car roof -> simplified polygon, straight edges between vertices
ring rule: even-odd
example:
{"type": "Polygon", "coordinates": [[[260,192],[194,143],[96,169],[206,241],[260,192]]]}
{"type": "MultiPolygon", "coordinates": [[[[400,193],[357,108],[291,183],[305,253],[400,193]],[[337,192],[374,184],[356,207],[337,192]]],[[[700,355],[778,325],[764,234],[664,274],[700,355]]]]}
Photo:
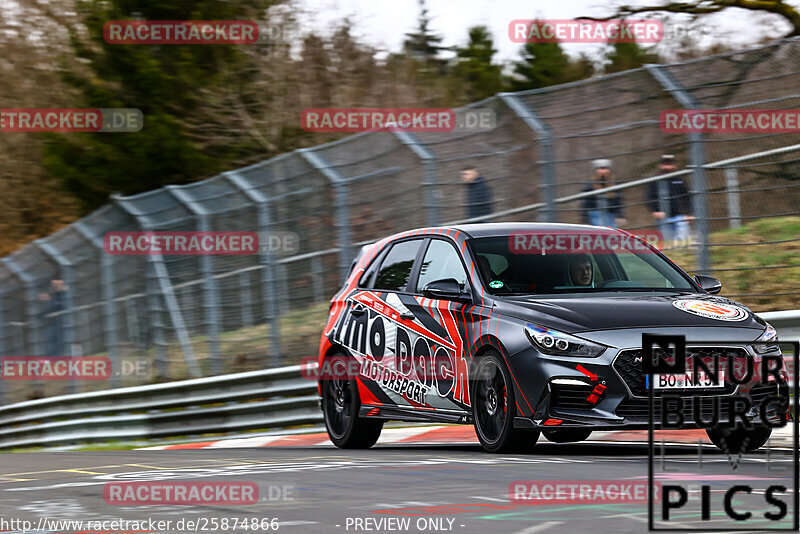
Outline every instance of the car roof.
{"type": "Polygon", "coordinates": [[[614,232],[618,230],[605,227],[577,224],[555,223],[508,222],[500,223],[482,223],[455,225],[450,227],[465,233],[471,237],[487,237],[506,236],[514,232],[558,232],[571,231],[602,230],[614,232]]]}

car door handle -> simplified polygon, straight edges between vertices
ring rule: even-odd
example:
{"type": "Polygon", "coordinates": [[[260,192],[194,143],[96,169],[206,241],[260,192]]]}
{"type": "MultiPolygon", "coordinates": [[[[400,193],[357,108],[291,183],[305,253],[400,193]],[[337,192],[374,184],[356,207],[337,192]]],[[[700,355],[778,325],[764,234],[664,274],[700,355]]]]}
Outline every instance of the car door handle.
{"type": "Polygon", "coordinates": [[[411,320],[415,319],[415,315],[412,313],[402,313],[399,318],[407,320],[411,320]]]}

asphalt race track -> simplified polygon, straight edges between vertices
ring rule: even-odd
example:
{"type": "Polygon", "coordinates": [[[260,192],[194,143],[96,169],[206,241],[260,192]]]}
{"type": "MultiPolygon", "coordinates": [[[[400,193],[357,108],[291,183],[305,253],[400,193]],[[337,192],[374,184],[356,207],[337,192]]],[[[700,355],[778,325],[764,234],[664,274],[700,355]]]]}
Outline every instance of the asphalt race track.
{"type": "MultiPolygon", "coordinates": [[[[465,533],[510,532],[530,534],[544,532],[646,532],[648,516],[646,503],[601,503],[515,504],[509,501],[508,485],[517,480],[556,481],[647,481],[647,445],[642,443],[607,443],[551,444],[542,439],[532,454],[488,455],[476,445],[379,445],[366,451],[344,451],[328,446],[188,450],[174,451],[142,450],[102,452],[60,452],[5,454],[0,457],[0,518],[28,519],[38,526],[44,518],[89,521],[123,519],[184,521],[182,529],[141,528],[151,532],[203,531],[199,524],[212,518],[278,520],[280,533],[382,532],[452,532],[465,533]],[[106,505],[103,489],[106,482],[143,480],[218,481],[251,481],[259,486],[259,503],[252,505],[106,505]],[[194,529],[185,528],[187,520],[198,521],[194,529]]],[[[708,446],[702,446],[702,462],[714,492],[738,480],[775,480],[791,487],[791,473],[770,471],[767,452],[754,453],[741,461],[733,475],[712,475],[718,471],[730,474],[729,457],[708,446]]],[[[681,471],[691,471],[698,462],[698,445],[667,445],[665,459],[671,472],[658,474],[661,480],[681,478],[681,471]]],[[[685,529],[699,514],[699,505],[695,502],[682,509],[672,527],[685,529]]],[[[713,504],[708,529],[732,524],[719,505],[713,504]]],[[[270,532],[275,530],[210,529],[206,532],[270,532]]],[[[75,532],[80,528],[44,530],[40,532],[75,532]]],[[[4,524],[0,530],[23,532],[4,524]]],[[[653,464],[660,470],[660,458],[653,464]]]]}

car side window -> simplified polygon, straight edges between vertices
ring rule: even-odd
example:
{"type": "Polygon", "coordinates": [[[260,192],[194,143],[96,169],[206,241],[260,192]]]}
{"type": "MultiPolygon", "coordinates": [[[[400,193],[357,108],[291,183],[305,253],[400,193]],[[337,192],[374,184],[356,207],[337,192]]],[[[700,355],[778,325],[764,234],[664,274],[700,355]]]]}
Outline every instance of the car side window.
{"type": "Polygon", "coordinates": [[[381,262],[382,258],[381,259],[382,254],[380,252],[371,262],[361,276],[358,283],[358,287],[362,288],[371,287],[371,282],[378,267],[381,262]]]}
{"type": "Polygon", "coordinates": [[[384,258],[377,274],[373,288],[381,290],[398,291],[404,291],[406,290],[414,263],[423,240],[417,239],[415,240],[405,241],[394,244],[384,258]]]}
{"type": "Polygon", "coordinates": [[[424,287],[429,283],[433,281],[449,278],[454,278],[463,286],[467,281],[467,274],[464,268],[459,255],[455,248],[449,243],[445,241],[437,239],[432,239],[420,267],[420,272],[416,287],[416,292],[421,292],[424,287]]]}

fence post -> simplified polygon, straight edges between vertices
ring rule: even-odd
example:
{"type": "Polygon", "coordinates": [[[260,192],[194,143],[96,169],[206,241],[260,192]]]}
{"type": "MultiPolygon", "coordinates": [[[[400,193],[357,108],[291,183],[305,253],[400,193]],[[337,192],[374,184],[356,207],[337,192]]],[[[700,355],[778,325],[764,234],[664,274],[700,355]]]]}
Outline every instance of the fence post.
{"type": "MultiPolygon", "coordinates": [[[[123,299],[123,306],[125,310],[125,324],[129,334],[130,339],[138,348],[142,348],[143,344],[143,339],[141,329],[139,323],[139,319],[136,305],[131,297],[127,297],[123,299]]],[[[114,337],[116,343],[116,334],[114,337]]]]}
{"type": "MultiPolygon", "coordinates": [[[[74,284],[75,282],[73,264],[68,260],[52,245],[42,239],[38,239],[33,242],[45,255],[58,264],[62,280],[65,282],[64,309],[58,312],[63,314],[64,319],[60,324],[63,345],[67,348],[68,356],[76,356],[74,348],[76,341],[75,333],[77,321],[75,320],[74,299],[74,284]]],[[[77,378],[73,378],[69,380],[68,391],[75,394],[78,390],[77,378]]],[[[64,347],[57,347],[57,351],[61,352],[64,347]]],[[[85,351],[80,350],[81,356],[85,351]]],[[[56,356],[62,356],[62,354],[56,354],[56,356]]],[[[114,370],[112,367],[112,377],[114,370]]]]}
{"type": "MultiPolygon", "coordinates": [[[[26,272],[14,262],[11,256],[0,259],[9,271],[22,283],[25,290],[25,310],[27,329],[27,337],[25,334],[25,329],[23,326],[23,337],[28,339],[26,345],[31,348],[32,356],[45,356],[41,338],[42,338],[41,326],[38,315],[40,304],[35,288],[35,280],[26,272]]],[[[39,390],[43,386],[41,380],[34,380],[34,389],[39,390]]]]}
{"type": "Polygon", "coordinates": [[[436,161],[436,156],[427,147],[422,144],[416,136],[409,132],[405,131],[393,131],[392,133],[405,145],[421,160],[425,170],[422,184],[426,194],[425,204],[427,217],[427,226],[437,226],[440,221],[440,215],[439,211],[442,205],[441,198],[441,192],[438,180],[438,173],[436,161]]]}
{"type": "Polygon", "coordinates": [[[726,182],[729,223],[729,228],[739,228],[741,225],[741,219],[740,196],[738,176],[738,169],[735,167],[727,167],[724,169],[726,182]]]}
{"type": "Polygon", "coordinates": [[[168,366],[166,351],[166,344],[164,332],[162,300],[159,291],[153,262],[147,260],[146,267],[146,275],[145,285],[146,299],[150,324],[151,334],[156,351],[155,364],[156,374],[158,378],[167,378],[168,366]]]}
{"type": "MultiPolygon", "coordinates": [[[[6,291],[0,291],[0,355],[11,355],[7,349],[6,344],[6,326],[4,310],[6,295],[6,291]]],[[[0,371],[0,405],[4,405],[7,403],[6,392],[6,381],[0,371]]]]}
{"type": "MultiPolygon", "coordinates": [[[[154,278],[156,279],[168,311],[186,362],[191,377],[200,377],[202,374],[194,353],[188,333],[162,256],[158,254],[148,254],[147,259],[148,265],[154,278]]],[[[137,221],[142,230],[154,231],[146,215],[140,212],[127,200],[117,195],[112,195],[112,200],[137,221]]]]}
{"type": "Polygon", "coordinates": [[[315,303],[324,301],[323,277],[321,257],[319,255],[315,255],[311,258],[312,286],[312,291],[314,302],[315,303]]]}
{"type": "Polygon", "coordinates": [[[339,263],[340,277],[343,281],[347,277],[354,255],[350,231],[347,180],[320,155],[311,149],[299,149],[297,152],[310,164],[331,182],[334,188],[335,196],[335,206],[337,217],[337,224],[339,243],[339,263]]]}
{"type": "Polygon", "coordinates": [[[26,321],[28,328],[28,342],[34,356],[44,356],[44,350],[42,342],[41,329],[38,313],[40,305],[36,291],[34,286],[35,282],[31,276],[15,263],[11,256],[0,259],[12,274],[21,281],[25,289],[25,299],[26,321]]]}
{"type": "MultiPolygon", "coordinates": [[[[275,268],[273,258],[268,246],[260,246],[259,261],[262,265],[261,273],[262,296],[264,312],[264,319],[268,325],[267,335],[268,341],[273,358],[273,364],[277,365],[281,356],[281,344],[279,322],[280,314],[276,313],[275,298],[275,268]]],[[[268,235],[272,228],[270,205],[270,199],[264,195],[246,178],[235,171],[222,173],[231,183],[241,191],[257,206],[258,214],[258,225],[261,236],[268,235]]]]}
{"type": "MultiPolygon", "coordinates": [[[[709,240],[709,220],[705,166],[705,155],[702,133],[696,132],[688,133],[690,166],[693,170],[693,187],[692,196],[693,212],[696,219],[699,239],[698,262],[698,270],[705,272],[710,271],[709,240]]],[[[654,64],[647,64],[643,66],[662,87],[672,95],[684,109],[700,109],[700,105],[693,97],[662,65],[654,64]]]]}
{"type": "Polygon", "coordinates": [[[284,260],[280,260],[275,263],[275,268],[277,272],[276,277],[276,298],[276,304],[279,311],[280,315],[284,315],[290,311],[289,295],[286,286],[287,286],[288,276],[284,260]]]}
{"type": "Polygon", "coordinates": [[[498,93],[499,98],[532,130],[536,133],[539,146],[540,159],[538,163],[542,173],[543,181],[540,185],[544,193],[545,206],[539,219],[546,222],[558,222],[558,215],[556,203],[556,178],[554,148],[554,137],[551,129],[537,114],[512,93],[498,93]]]}
{"type": "MultiPolygon", "coordinates": [[[[220,307],[218,282],[214,274],[212,255],[206,254],[200,257],[201,268],[203,279],[204,316],[206,323],[206,331],[212,375],[218,375],[222,373],[219,346],[220,321],[219,314],[220,307]]],[[[194,201],[192,197],[183,190],[173,185],[167,185],[164,189],[192,213],[198,223],[198,231],[203,232],[210,232],[211,228],[208,219],[208,212],[204,207],[194,201]]]]}
{"type": "MultiPolygon", "coordinates": [[[[100,282],[104,305],[104,330],[106,346],[112,362],[112,368],[121,371],[117,331],[118,327],[116,309],[114,305],[114,299],[115,295],[113,283],[114,282],[112,256],[106,253],[103,246],[103,238],[92,232],[86,224],[81,221],[73,223],[73,228],[92,246],[97,249],[100,260],[100,282]]],[[[119,384],[118,375],[112,374],[112,385],[116,388],[119,384]]]]}
{"type": "Polygon", "coordinates": [[[239,287],[239,293],[241,301],[241,314],[242,325],[245,327],[249,327],[253,325],[252,310],[252,304],[250,296],[250,271],[244,271],[238,275],[239,287]]]}

